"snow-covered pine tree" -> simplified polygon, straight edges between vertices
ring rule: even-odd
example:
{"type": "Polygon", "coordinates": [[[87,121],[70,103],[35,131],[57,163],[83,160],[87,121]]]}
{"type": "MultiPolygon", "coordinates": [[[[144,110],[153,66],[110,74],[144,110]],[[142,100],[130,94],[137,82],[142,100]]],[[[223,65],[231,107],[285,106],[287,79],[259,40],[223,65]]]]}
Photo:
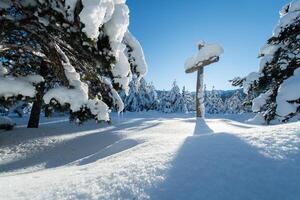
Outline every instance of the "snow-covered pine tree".
{"type": "Polygon", "coordinates": [[[183,112],[187,112],[194,111],[196,110],[195,99],[194,99],[192,94],[187,90],[186,89],[184,85],[182,91],[182,96],[184,103],[184,107],[185,107],[183,111],[183,112]]]}
{"type": "Polygon", "coordinates": [[[158,108],[159,102],[157,92],[155,87],[153,83],[154,82],[151,82],[147,84],[147,94],[149,97],[149,101],[148,101],[149,103],[148,104],[149,110],[157,110],[158,108]]]}
{"type": "Polygon", "coordinates": [[[158,96],[159,102],[158,111],[160,111],[164,113],[172,113],[173,111],[172,107],[172,103],[169,97],[169,95],[170,91],[160,91],[159,95],[158,96]]]}
{"type": "Polygon", "coordinates": [[[175,80],[172,85],[172,89],[168,92],[163,92],[160,101],[160,111],[164,112],[165,113],[184,112],[187,112],[187,108],[184,100],[180,91],[180,89],[177,84],[176,80],[175,80]]]}
{"type": "Polygon", "coordinates": [[[225,106],[224,112],[230,114],[236,114],[241,113],[245,111],[245,109],[243,105],[243,99],[240,91],[236,91],[232,96],[226,99],[225,98],[224,108],[225,106]]]}
{"type": "Polygon", "coordinates": [[[215,90],[215,88],[213,87],[211,92],[207,92],[206,97],[205,105],[205,109],[206,113],[211,114],[217,114],[224,113],[224,103],[222,99],[219,91],[215,90]]]}
{"type": "Polygon", "coordinates": [[[48,117],[54,111],[70,110],[70,119],[80,122],[92,118],[98,121],[109,121],[109,107],[116,105],[123,111],[122,102],[116,90],[122,89],[128,92],[128,86],[133,73],[142,78],[146,71],[146,67],[143,54],[139,44],[127,31],[129,22],[129,10],[124,1],[104,0],[91,1],[83,0],[1,0],[0,5],[0,98],[1,104],[6,106],[20,100],[33,103],[28,127],[38,127],[40,112],[43,107],[48,117]],[[130,54],[127,52],[135,52],[130,54]]]}
{"type": "Polygon", "coordinates": [[[136,78],[134,78],[132,82],[130,84],[130,90],[128,95],[127,95],[123,92],[122,91],[121,96],[124,102],[124,111],[135,112],[145,111],[154,110],[157,108],[158,103],[157,94],[153,85],[154,84],[148,84],[143,77],[140,81],[136,78]]]}
{"type": "Polygon", "coordinates": [[[252,120],[260,120],[257,122],[262,123],[264,121],[268,123],[273,120],[278,120],[281,122],[285,122],[293,118],[299,121],[300,103],[300,38],[300,0],[294,0],[283,8],[280,13],[280,20],[274,31],[272,36],[261,50],[260,55],[261,59],[259,72],[253,72],[243,79],[243,85],[245,93],[248,94],[248,98],[252,103],[252,110],[258,113],[256,117],[252,120]]]}

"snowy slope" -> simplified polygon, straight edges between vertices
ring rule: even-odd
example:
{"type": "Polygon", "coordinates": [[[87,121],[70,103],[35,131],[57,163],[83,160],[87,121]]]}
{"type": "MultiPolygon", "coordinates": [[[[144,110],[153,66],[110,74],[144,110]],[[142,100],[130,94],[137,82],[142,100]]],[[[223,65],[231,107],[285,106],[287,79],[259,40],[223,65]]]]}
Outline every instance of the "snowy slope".
{"type": "Polygon", "coordinates": [[[28,130],[21,126],[13,131],[0,133],[0,186],[1,190],[0,199],[203,199],[208,200],[231,199],[265,199],[280,200],[284,199],[295,200],[300,198],[299,186],[300,182],[300,122],[270,127],[254,126],[223,118],[206,120],[206,125],[198,128],[211,129],[214,133],[203,132],[194,136],[195,120],[191,115],[174,114],[164,115],[157,113],[146,113],[130,114],[114,118],[112,126],[98,125],[91,123],[78,127],[61,118],[45,121],[39,130],[28,130]]]}

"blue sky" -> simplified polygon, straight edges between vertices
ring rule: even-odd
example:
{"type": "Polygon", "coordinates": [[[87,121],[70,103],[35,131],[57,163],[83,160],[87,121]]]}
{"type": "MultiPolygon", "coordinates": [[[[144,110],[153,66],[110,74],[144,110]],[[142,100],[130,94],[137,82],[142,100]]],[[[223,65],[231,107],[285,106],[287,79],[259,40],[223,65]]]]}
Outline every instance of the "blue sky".
{"type": "Polygon", "coordinates": [[[257,57],[260,47],[263,46],[271,35],[274,27],[279,19],[279,10],[286,4],[291,1],[288,0],[194,0],[126,0],[130,10],[130,30],[142,44],[148,65],[148,72],[146,79],[154,84],[157,89],[170,89],[172,82],[176,79],[180,87],[184,85],[191,91],[195,91],[196,74],[184,74],[184,63],[187,58],[195,54],[197,49],[196,45],[199,40],[203,39],[209,43],[218,42],[222,45],[225,51],[219,63],[210,66],[205,69],[205,82],[209,90],[213,85],[217,89],[232,89],[228,80],[236,76],[243,76],[258,69],[259,60],[257,57]]]}

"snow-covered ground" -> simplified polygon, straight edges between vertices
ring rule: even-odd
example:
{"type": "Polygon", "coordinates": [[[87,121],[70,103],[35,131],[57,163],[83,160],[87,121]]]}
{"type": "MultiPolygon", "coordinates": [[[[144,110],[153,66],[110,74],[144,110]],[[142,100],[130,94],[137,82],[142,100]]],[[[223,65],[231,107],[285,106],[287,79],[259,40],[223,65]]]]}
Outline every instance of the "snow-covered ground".
{"type": "Polygon", "coordinates": [[[23,120],[17,121],[18,127],[12,131],[0,132],[0,199],[138,199],[154,199],[241,200],[296,200],[300,199],[300,122],[267,127],[250,125],[237,121],[244,121],[246,117],[242,115],[207,116],[206,123],[198,123],[198,134],[194,135],[196,121],[192,114],[187,115],[179,114],[162,114],[154,113],[127,113],[122,116],[113,116],[112,125],[98,124],[90,122],[78,127],[64,118],[44,119],[39,129],[29,130],[22,126],[23,120]]]}

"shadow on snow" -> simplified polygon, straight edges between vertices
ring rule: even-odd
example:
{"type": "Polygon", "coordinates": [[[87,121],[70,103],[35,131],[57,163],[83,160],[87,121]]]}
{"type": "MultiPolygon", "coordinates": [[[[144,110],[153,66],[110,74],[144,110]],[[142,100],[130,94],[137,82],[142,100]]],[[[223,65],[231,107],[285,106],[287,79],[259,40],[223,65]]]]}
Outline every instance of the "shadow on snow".
{"type": "Polygon", "coordinates": [[[6,163],[0,165],[0,172],[11,172],[17,170],[23,169],[41,164],[46,166],[44,168],[52,168],[62,166],[77,161],[79,165],[91,163],[108,156],[128,149],[138,144],[138,142],[133,140],[124,139],[124,134],[121,134],[134,127],[140,127],[136,129],[139,130],[150,128],[159,125],[159,122],[155,123],[146,123],[152,120],[158,120],[153,118],[147,118],[133,119],[125,121],[121,118],[119,118],[114,121],[119,125],[107,127],[107,125],[101,128],[95,124],[86,124],[82,126],[78,126],[71,123],[64,123],[58,122],[55,126],[48,124],[41,126],[40,129],[34,129],[30,130],[30,133],[21,133],[26,129],[18,129],[12,132],[7,132],[0,135],[1,146],[8,145],[15,145],[16,147],[25,141],[29,142],[34,139],[41,138],[49,136],[68,135],[72,136],[78,134],[70,139],[67,139],[62,142],[58,142],[52,145],[47,146],[41,145],[38,146],[39,150],[32,152],[24,158],[6,163]],[[19,134],[23,134],[21,138],[19,134]]]}
{"type": "Polygon", "coordinates": [[[299,186],[300,178],[300,154],[293,154],[283,160],[277,160],[264,156],[254,147],[250,145],[236,136],[228,133],[219,133],[215,134],[201,134],[188,137],[178,152],[174,160],[172,161],[170,170],[167,172],[166,179],[159,185],[150,192],[151,199],[156,199],[175,200],[173,199],[210,200],[251,200],[255,199],[266,200],[280,200],[284,199],[297,200],[300,194],[299,186]]]}

